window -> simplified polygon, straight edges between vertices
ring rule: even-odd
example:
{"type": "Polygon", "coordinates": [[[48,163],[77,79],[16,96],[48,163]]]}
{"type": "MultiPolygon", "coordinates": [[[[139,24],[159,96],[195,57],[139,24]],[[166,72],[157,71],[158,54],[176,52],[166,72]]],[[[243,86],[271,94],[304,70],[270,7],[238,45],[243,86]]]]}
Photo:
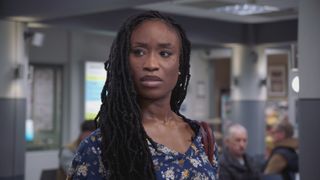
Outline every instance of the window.
{"type": "Polygon", "coordinates": [[[30,70],[28,86],[27,109],[26,136],[27,146],[27,150],[54,149],[58,148],[60,143],[60,138],[61,134],[60,127],[62,115],[62,67],[55,65],[39,65],[35,64],[30,66],[30,70]]]}

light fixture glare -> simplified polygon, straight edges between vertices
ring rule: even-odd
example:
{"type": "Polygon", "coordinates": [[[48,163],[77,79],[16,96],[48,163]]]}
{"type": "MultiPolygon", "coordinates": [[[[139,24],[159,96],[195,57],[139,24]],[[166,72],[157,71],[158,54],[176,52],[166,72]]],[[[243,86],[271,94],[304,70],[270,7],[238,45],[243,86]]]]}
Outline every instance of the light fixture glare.
{"type": "Polygon", "coordinates": [[[275,7],[269,6],[264,5],[264,6],[253,4],[238,4],[234,5],[227,6],[215,8],[214,7],[213,11],[221,13],[225,13],[238,15],[242,16],[249,15],[265,13],[269,12],[278,11],[279,11],[279,8],[275,7]]]}

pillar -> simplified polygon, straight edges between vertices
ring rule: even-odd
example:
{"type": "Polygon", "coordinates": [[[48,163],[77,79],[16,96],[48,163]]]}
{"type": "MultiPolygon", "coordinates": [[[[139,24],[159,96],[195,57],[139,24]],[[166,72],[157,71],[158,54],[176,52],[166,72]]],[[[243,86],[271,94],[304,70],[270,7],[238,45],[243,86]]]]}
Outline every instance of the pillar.
{"type": "Polygon", "coordinates": [[[298,120],[300,151],[299,155],[300,159],[299,165],[300,169],[300,179],[305,180],[319,180],[320,178],[319,164],[320,158],[320,144],[318,139],[320,123],[320,85],[319,81],[320,75],[320,50],[319,46],[320,40],[320,25],[319,21],[320,13],[319,9],[320,5],[320,0],[310,0],[308,1],[299,1],[299,11],[298,34],[298,58],[300,82],[300,88],[298,104],[298,115],[297,120],[298,120]]]}
{"type": "Polygon", "coordinates": [[[263,55],[264,53],[264,49],[260,47],[253,48],[245,45],[236,45],[232,47],[233,53],[231,67],[231,102],[232,106],[231,111],[231,120],[239,123],[245,126],[248,132],[248,145],[247,152],[252,155],[262,155],[264,152],[265,143],[264,139],[265,135],[265,113],[264,113],[266,98],[266,88],[264,79],[266,78],[266,61],[263,55]]]}
{"type": "Polygon", "coordinates": [[[23,37],[25,24],[9,21],[0,20],[0,84],[0,117],[1,121],[0,132],[0,137],[2,137],[0,152],[0,179],[6,180],[17,179],[24,179],[25,149],[25,130],[26,108],[26,95],[25,91],[27,86],[27,57],[25,51],[24,35],[23,37]]]}

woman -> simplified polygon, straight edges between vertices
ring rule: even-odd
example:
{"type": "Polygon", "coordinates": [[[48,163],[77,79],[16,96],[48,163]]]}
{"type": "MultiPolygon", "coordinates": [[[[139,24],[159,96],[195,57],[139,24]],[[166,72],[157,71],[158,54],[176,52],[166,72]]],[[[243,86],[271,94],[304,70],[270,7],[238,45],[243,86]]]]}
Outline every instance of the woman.
{"type": "Polygon", "coordinates": [[[189,79],[190,42],[187,38],[183,29],[171,19],[151,10],[130,18],[122,25],[112,45],[109,59],[106,63],[107,79],[102,94],[102,105],[97,119],[99,127],[90,137],[83,141],[74,159],[69,174],[69,178],[78,179],[139,179],[216,179],[217,166],[216,159],[210,163],[202,145],[199,130],[199,125],[193,121],[187,119],[178,112],[185,97],[189,79]]]}
{"type": "Polygon", "coordinates": [[[286,118],[276,124],[271,130],[274,144],[274,146],[272,150],[264,168],[264,174],[269,175],[275,175],[273,174],[281,175],[283,180],[295,180],[296,172],[297,174],[299,170],[299,166],[298,147],[298,139],[293,137],[294,133],[294,129],[292,125],[287,118],[286,118]]]}

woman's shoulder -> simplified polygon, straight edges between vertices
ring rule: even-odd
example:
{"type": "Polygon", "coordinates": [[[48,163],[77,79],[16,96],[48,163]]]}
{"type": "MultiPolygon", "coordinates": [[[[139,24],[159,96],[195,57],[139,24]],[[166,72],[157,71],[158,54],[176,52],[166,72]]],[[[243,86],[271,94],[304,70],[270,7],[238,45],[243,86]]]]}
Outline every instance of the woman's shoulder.
{"type": "Polygon", "coordinates": [[[102,138],[101,134],[100,129],[98,129],[95,131],[81,142],[76,153],[72,162],[71,168],[69,169],[68,176],[71,177],[75,178],[75,177],[80,179],[83,178],[91,178],[99,177],[104,174],[105,174],[105,169],[104,169],[101,157],[102,151],[101,144],[102,138]]]}
{"type": "Polygon", "coordinates": [[[79,144],[82,145],[83,143],[83,146],[89,145],[90,146],[101,146],[102,138],[101,131],[100,128],[97,129],[94,131],[79,144]]]}
{"type": "Polygon", "coordinates": [[[84,159],[84,157],[89,158],[92,156],[97,156],[101,155],[102,152],[101,151],[102,148],[101,147],[102,138],[100,129],[98,129],[93,132],[81,142],[78,148],[77,153],[78,156],[82,156],[84,159]]]}

